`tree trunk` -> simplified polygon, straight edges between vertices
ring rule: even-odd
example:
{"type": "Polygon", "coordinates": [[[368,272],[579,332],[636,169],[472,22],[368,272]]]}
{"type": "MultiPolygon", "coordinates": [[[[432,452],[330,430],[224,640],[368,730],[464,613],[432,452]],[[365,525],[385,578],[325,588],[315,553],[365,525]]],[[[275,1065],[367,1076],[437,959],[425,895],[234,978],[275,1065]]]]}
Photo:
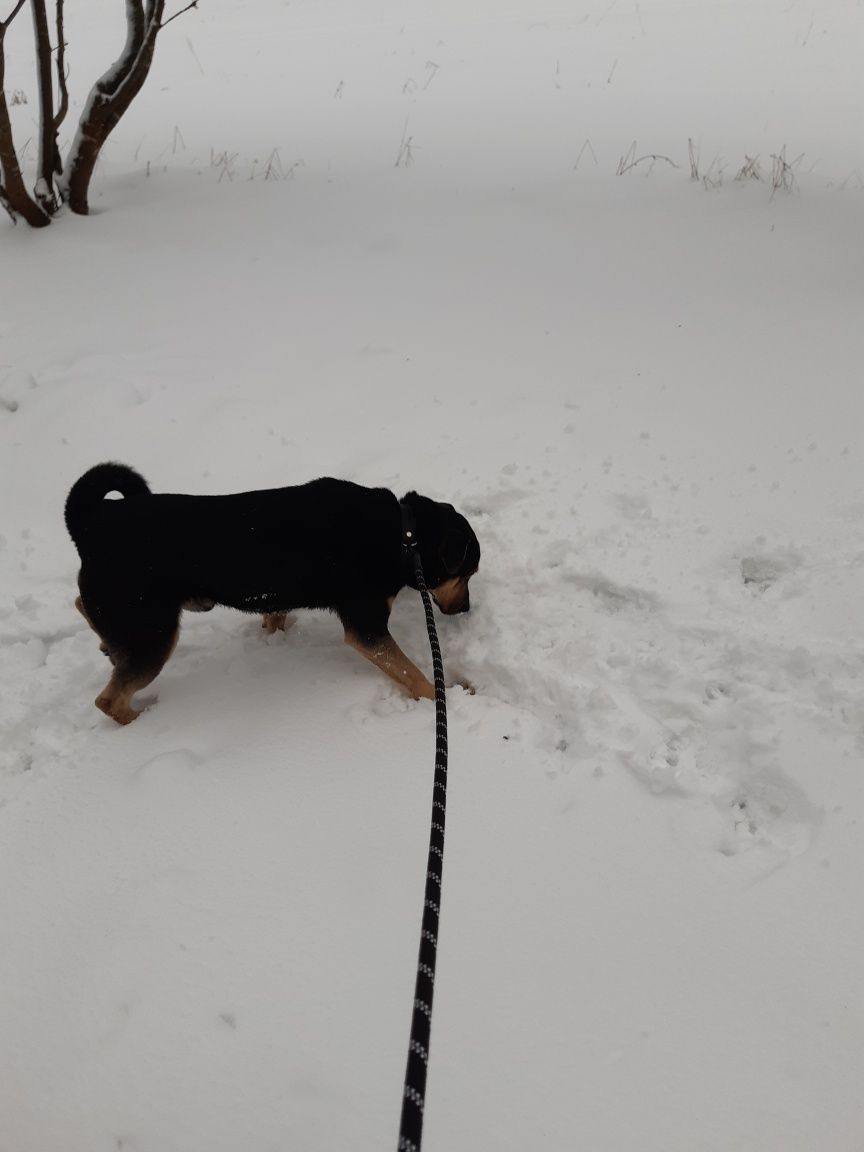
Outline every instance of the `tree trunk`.
{"type": "Polygon", "coordinates": [[[50,215],[56,210],[57,201],[54,192],[54,181],[56,142],[54,128],[54,112],[52,74],[52,56],[48,20],[45,0],[31,0],[34,31],[40,105],[39,127],[40,131],[38,164],[35,197],[44,211],[50,215]]]}
{"type": "Polygon", "coordinates": [[[4,45],[6,26],[0,24],[0,179],[2,183],[0,190],[0,198],[12,216],[21,215],[31,226],[40,227],[49,225],[51,218],[28,193],[22,177],[14,144],[10,118],[4,90],[5,70],[5,52],[4,45]]]}
{"type": "Polygon", "coordinates": [[[61,190],[72,211],[82,215],[89,213],[88,194],[93,172],[103,145],[147,79],[152,61],[164,7],[164,0],[147,0],[146,15],[141,0],[127,0],[127,41],[122,55],[93,87],[82,115],[78,131],[61,178],[61,190]]]}

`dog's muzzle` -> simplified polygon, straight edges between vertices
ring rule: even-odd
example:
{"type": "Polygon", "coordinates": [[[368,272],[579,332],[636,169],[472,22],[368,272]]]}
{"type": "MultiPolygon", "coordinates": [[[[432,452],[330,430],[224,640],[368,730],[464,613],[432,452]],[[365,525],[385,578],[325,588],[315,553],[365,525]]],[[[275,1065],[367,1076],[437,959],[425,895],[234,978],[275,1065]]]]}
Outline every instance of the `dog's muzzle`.
{"type": "Polygon", "coordinates": [[[449,601],[446,605],[441,603],[436,597],[434,592],[430,593],[436,605],[442,614],[449,615],[461,614],[470,610],[470,597],[466,589],[465,597],[455,601],[449,601]]]}

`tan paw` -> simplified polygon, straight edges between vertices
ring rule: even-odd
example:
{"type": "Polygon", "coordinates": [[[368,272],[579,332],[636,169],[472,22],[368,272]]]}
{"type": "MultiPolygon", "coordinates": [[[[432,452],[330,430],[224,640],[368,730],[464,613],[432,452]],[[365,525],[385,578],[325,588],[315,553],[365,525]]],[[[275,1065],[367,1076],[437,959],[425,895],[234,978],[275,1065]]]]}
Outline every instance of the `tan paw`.
{"type": "Polygon", "coordinates": [[[98,696],[95,702],[97,708],[119,724],[126,725],[137,719],[139,713],[129,706],[107,696],[98,696]]]}
{"type": "Polygon", "coordinates": [[[476,695],[476,688],[467,678],[461,677],[455,677],[450,686],[463,688],[462,689],[471,696],[476,695]]]}
{"type": "Polygon", "coordinates": [[[262,628],[266,635],[273,635],[278,631],[285,632],[297,621],[295,617],[286,612],[277,612],[275,613],[264,613],[262,616],[262,628]]]}

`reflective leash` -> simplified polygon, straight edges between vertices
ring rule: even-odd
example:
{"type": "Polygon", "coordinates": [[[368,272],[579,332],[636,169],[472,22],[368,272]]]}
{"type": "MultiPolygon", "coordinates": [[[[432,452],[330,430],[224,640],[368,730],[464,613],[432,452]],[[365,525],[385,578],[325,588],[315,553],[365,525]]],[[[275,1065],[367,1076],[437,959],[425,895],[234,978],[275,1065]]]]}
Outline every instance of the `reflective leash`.
{"type": "Polygon", "coordinates": [[[398,1152],[419,1152],[421,1146],[436,964],[444,847],[447,781],[447,719],[443,664],[434,619],[431,599],[425,583],[413,524],[407,519],[404,524],[403,541],[423,602],[433,662],[436,712],[436,746],[432,812],[421,933],[399,1135],[398,1152]]]}

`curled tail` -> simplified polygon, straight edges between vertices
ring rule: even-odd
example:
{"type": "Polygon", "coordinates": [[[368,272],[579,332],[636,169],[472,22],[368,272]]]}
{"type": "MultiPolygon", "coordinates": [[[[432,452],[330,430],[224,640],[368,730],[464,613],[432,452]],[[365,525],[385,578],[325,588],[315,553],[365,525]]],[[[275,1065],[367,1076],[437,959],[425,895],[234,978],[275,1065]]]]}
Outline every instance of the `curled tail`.
{"type": "Polygon", "coordinates": [[[142,476],[128,466],[114,463],[103,463],[92,468],[77,480],[70,491],[65,506],[65,519],[68,531],[74,543],[79,547],[92,514],[107,494],[117,491],[125,498],[149,494],[150,488],[142,476]]]}

